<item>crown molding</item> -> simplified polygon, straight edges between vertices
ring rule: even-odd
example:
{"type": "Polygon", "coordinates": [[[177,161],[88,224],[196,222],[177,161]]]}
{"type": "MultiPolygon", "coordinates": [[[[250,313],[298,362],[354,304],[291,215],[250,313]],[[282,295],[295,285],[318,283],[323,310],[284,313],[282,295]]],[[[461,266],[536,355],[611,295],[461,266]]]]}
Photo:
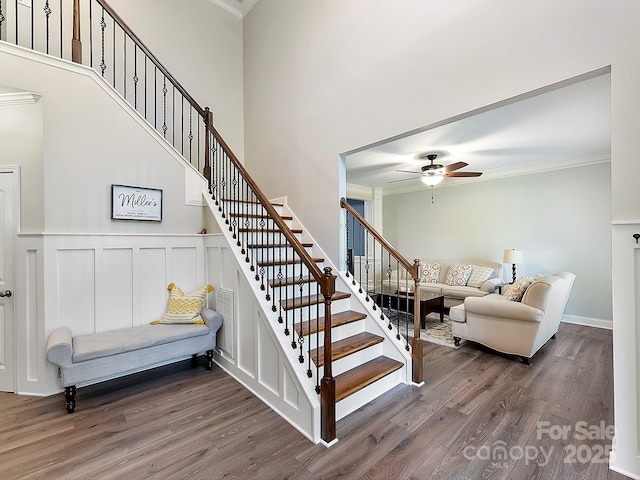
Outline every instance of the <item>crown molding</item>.
{"type": "Polygon", "coordinates": [[[3,106],[19,105],[28,104],[34,104],[38,102],[42,95],[32,92],[17,92],[13,93],[0,93],[0,107],[3,106]]]}
{"type": "Polygon", "coordinates": [[[257,2],[257,0],[208,0],[213,4],[223,9],[237,17],[243,19],[255,5],[257,2]]]}

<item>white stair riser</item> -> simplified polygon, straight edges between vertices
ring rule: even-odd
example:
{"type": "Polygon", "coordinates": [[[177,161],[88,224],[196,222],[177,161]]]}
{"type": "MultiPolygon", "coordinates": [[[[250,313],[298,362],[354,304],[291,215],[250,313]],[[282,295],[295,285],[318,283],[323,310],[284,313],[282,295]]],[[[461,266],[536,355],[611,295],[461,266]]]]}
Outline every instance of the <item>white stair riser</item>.
{"type": "Polygon", "coordinates": [[[280,286],[276,285],[272,287],[273,294],[278,298],[287,298],[298,297],[302,294],[303,296],[307,296],[311,292],[312,295],[320,294],[320,289],[319,285],[315,282],[305,282],[301,285],[286,285],[280,286]]]}
{"type": "MultiPolygon", "coordinates": [[[[263,232],[250,230],[246,232],[242,231],[237,233],[239,234],[243,244],[263,244],[282,243],[286,243],[287,241],[286,237],[279,232],[263,232]]],[[[302,233],[294,233],[294,235],[298,240],[302,242],[302,233]]]]}
{"type": "MultiPolygon", "coordinates": [[[[270,265],[262,266],[255,264],[258,274],[265,276],[265,280],[277,279],[279,275],[283,275],[285,278],[294,277],[298,278],[301,274],[304,277],[309,276],[309,271],[306,266],[298,264],[276,265],[270,265]]],[[[323,268],[323,262],[316,264],[321,271],[323,268]]]]}
{"type": "MultiPolygon", "coordinates": [[[[258,217],[244,216],[231,211],[228,217],[230,224],[240,227],[260,230],[261,229],[273,229],[278,228],[274,220],[268,217],[258,217]]],[[[292,227],[292,220],[284,220],[284,223],[291,229],[292,227]]]]}
{"type": "MultiPolygon", "coordinates": [[[[309,320],[309,318],[314,319],[318,316],[318,311],[321,317],[323,317],[325,308],[324,304],[320,304],[316,305],[309,307],[298,308],[285,311],[286,310],[282,309],[282,318],[289,318],[289,324],[295,321],[296,323],[309,320]]],[[[342,312],[343,311],[348,310],[349,303],[349,299],[334,300],[332,303],[332,313],[342,312]]]]}
{"type": "MultiPolygon", "coordinates": [[[[260,215],[267,216],[267,211],[262,205],[255,203],[248,203],[238,202],[236,203],[227,201],[223,202],[223,206],[225,213],[237,212],[241,212],[245,214],[256,215],[260,215]]],[[[283,215],[283,206],[279,205],[272,205],[275,211],[279,215],[283,215]]]]}
{"type": "MultiPolygon", "coordinates": [[[[332,363],[332,373],[334,377],[341,374],[366,362],[373,360],[383,354],[383,349],[381,344],[377,344],[372,346],[351,354],[332,363]]],[[[321,377],[324,373],[323,367],[319,367],[320,375],[321,377]]]]}
{"type": "MultiPolygon", "coordinates": [[[[332,343],[364,332],[366,332],[364,320],[360,320],[336,327],[332,328],[332,343]]],[[[311,344],[311,349],[313,349],[324,345],[324,333],[322,330],[319,335],[313,334],[305,338],[305,342],[311,344]]]]}
{"type": "Polygon", "coordinates": [[[344,399],[336,404],[336,420],[342,419],[362,406],[380,396],[385,392],[403,382],[403,370],[402,368],[382,378],[370,385],[344,399]]]}
{"type": "MultiPolygon", "coordinates": [[[[249,256],[256,261],[261,261],[261,259],[290,261],[295,259],[299,259],[299,257],[292,247],[285,247],[283,248],[249,248],[249,256]]],[[[313,254],[313,247],[304,247],[304,249],[311,257],[313,254]]]]}

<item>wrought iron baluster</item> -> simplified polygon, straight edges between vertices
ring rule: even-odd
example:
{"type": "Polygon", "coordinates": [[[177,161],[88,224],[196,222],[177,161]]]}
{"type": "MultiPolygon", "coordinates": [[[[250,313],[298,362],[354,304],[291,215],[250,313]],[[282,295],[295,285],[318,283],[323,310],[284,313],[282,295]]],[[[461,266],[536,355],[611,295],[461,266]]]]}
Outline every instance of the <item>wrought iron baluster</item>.
{"type": "Polygon", "coordinates": [[[45,4],[43,10],[44,10],[46,19],[45,18],[46,27],[45,25],[46,37],[45,39],[46,51],[47,56],[49,53],[49,35],[50,33],[49,22],[52,11],[49,5],[49,1],[47,0],[45,2],[45,4]]]}
{"type": "Polygon", "coordinates": [[[162,124],[163,137],[166,138],[166,133],[168,128],[167,123],[167,96],[168,90],[166,86],[166,76],[164,76],[163,87],[162,91],[163,93],[163,126],[162,124]]]}
{"type": "Polygon", "coordinates": [[[157,68],[158,67],[154,66],[154,77],[153,81],[154,85],[154,99],[153,103],[154,109],[154,119],[153,126],[154,124],[154,129],[157,129],[157,68]]]}
{"type": "MultiPolygon", "coordinates": [[[[288,267],[286,267],[285,270],[285,277],[287,280],[287,287],[285,291],[285,296],[284,303],[281,303],[281,312],[283,308],[282,305],[286,305],[289,301],[290,293],[289,295],[290,289],[293,293],[296,290],[294,290],[293,284],[289,290],[289,284],[290,282],[288,274],[288,267]]],[[[285,321],[285,326],[284,333],[288,336],[290,332],[289,329],[289,309],[284,309],[285,321]]],[[[287,247],[285,250],[285,265],[287,266],[289,265],[289,243],[288,239],[285,243],[287,247]]]]}
{"type": "MultiPolygon", "coordinates": [[[[5,21],[5,17],[2,10],[2,1],[0,0],[0,40],[2,40],[2,30],[3,22],[5,21]]],[[[62,46],[62,43],[61,44],[62,46]]]]}
{"type": "Polygon", "coordinates": [[[298,343],[296,337],[301,335],[302,331],[302,312],[300,307],[301,303],[301,296],[299,292],[297,279],[299,278],[296,273],[296,268],[297,264],[294,251],[292,255],[292,276],[294,283],[293,293],[291,301],[293,316],[293,328],[294,332],[291,345],[294,350],[297,348],[298,343]]]}
{"type": "Polygon", "coordinates": [[[144,59],[144,99],[143,97],[144,103],[144,118],[148,120],[147,111],[147,99],[148,87],[147,80],[148,82],[147,63],[147,57],[145,54],[144,59]]]}
{"type": "Polygon", "coordinates": [[[112,31],[112,75],[113,87],[117,90],[116,81],[116,72],[117,68],[116,63],[116,23],[114,18],[112,16],[112,26],[113,24],[112,31]]]}
{"type": "Polygon", "coordinates": [[[102,7],[102,13],[100,22],[101,34],[101,60],[100,65],[101,75],[104,79],[104,74],[107,67],[105,61],[105,35],[106,23],[104,17],[105,10],[102,7]]]}
{"type": "Polygon", "coordinates": [[[90,24],[89,33],[89,47],[90,59],[89,66],[93,68],[93,28],[90,27],[93,25],[92,16],[92,7],[93,3],[91,0],[89,3],[89,26],[90,24]]]}
{"type": "Polygon", "coordinates": [[[192,149],[193,135],[193,131],[192,110],[193,110],[191,106],[189,106],[189,133],[188,137],[189,141],[189,160],[191,163],[192,155],[192,149]]]}
{"type": "MultiPolygon", "coordinates": [[[[60,47],[60,58],[64,58],[63,47],[63,4],[62,0],[59,0],[59,13],[60,11],[59,19],[60,47]]],[[[2,22],[0,20],[0,31],[1,29],[1,24],[2,22]]],[[[0,18],[1,16],[1,10],[0,12],[0,18]]]]}
{"type": "MultiPolygon", "coordinates": [[[[320,352],[319,344],[320,334],[320,309],[321,305],[319,301],[316,308],[316,331],[315,335],[316,351],[316,357],[315,361],[316,369],[316,384],[315,389],[317,394],[320,394],[321,389],[320,386],[320,362],[319,358],[320,352]]],[[[320,294],[320,284],[316,282],[316,290],[317,294],[320,294]]]]}
{"type": "Polygon", "coordinates": [[[364,290],[365,296],[365,301],[368,302],[369,300],[369,271],[370,267],[369,260],[369,234],[363,229],[363,237],[365,249],[365,292],[364,290]]]}
{"type": "Polygon", "coordinates": [[[134,107],[137,111],[137,98],[138,84],[139,78],[137,72],[138,67],[137,56],[137,52],[138,48],[136,44],[134,42],[134,74],[133,78],[134,86],[134,107]]]}

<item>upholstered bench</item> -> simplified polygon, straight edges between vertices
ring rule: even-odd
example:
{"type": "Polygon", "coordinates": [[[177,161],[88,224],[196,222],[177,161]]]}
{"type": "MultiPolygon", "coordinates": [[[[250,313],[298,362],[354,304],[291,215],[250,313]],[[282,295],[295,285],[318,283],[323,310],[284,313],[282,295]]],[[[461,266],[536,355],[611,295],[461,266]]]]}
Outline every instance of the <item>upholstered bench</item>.
{"type": "Polygon", "coordinates": [[[216,345],[216,333],[222,325],[222,316],[213,310],[204,307],[201,312],[203,324],[162,324],[146,325],[86,335],[72,336],[70,329],[66,327],[57,327],[49,336],[46,349],[46,357],[48,362],[58,367],[65,392],[65,405],[68,413],[72,413],[75,409],[76,388],[93,384],[148,369],[192,355],[195,364],[199,352],[206,352],[208,370],[213,368],[213,350],[216,345]]]}

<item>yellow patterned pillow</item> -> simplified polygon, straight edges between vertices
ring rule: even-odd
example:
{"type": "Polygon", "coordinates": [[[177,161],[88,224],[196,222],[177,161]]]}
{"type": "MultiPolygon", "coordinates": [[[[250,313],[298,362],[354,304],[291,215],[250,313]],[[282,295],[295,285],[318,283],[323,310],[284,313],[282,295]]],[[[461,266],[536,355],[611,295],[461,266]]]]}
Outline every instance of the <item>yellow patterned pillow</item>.
{"type": "Polygon", "coordinates": [[[195,324],[203,324],[204,322],[200,314],[204,304],[204,300],[207,294],[213,290],[212,285],[206,285],[187,295],[179,288],[172,283],[167,287],[170,292],[168,304],[165,314],[161,320],[152,322],[152,324],[184,324],[188,323],[195,324]]]}

